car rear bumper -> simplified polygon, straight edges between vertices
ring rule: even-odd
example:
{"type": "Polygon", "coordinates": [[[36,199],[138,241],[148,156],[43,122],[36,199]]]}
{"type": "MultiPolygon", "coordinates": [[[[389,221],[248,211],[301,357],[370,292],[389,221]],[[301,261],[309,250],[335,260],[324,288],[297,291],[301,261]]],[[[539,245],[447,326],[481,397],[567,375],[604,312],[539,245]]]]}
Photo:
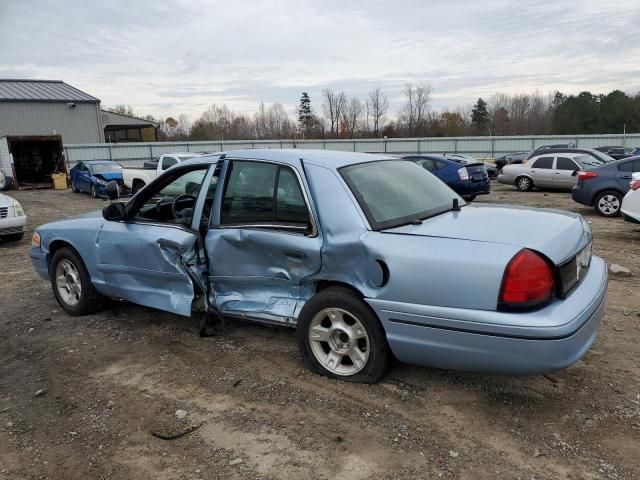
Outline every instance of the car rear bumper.
{"type": "Polygon", "coordinates": [[[592,193],[588,190],[581,188],[580,183],[572,188],[571,192],[573,200],[583,205],[589,206],[593,206],[593,197],[592,193]]]}
{"type": "Polygon", "coordinates": [[[481,195],[490,193],[490,183],[488,178],[486,182],[471,182],[473,181],[466,182],[462,185],[458,185],[454,190],[460,195],[466,196],[471,195],[481,195]]]}
{"type": "Polygon", "coordinates": [[[399,360],[408,363],[446,369],[525,375],[546,373],[568,367],[583,357],[596,338],[597,330],[606,311],[607,283],[607,268],[603,260],[594,256],[588,273],[579,285],[567,299],[557,301],[537,311],[516,313],[459,309],[412,305],[372,299],[367,300],[378,315],[385,329],[390,348],[399,360]]]}
{"type": "Polygon", "coordinates": [[[37,273],[45,280],[49,280],[49,276],[47,258],[47,254],[41,251],[40,248],[32,246],[29,252],[29,256],[31,260],[33,266],[37,273]]]}

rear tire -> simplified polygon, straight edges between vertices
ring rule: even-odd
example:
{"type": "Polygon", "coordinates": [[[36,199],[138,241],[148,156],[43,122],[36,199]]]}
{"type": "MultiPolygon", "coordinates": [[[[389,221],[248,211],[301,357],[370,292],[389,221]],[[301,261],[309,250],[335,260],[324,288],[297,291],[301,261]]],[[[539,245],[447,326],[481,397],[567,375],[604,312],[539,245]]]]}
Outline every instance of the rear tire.
{"type": "Polygon", "coordinates": [[[74,180],[73,182],[72,180],[71,186],[72,192],[75,193],[79,193],[79,189],[77,187],[74,180]]]}
{"type": "Polygon", "coordinates": [[[469,202],[473,202],[475,200],[476,196],[477,195],[468,195],[463,197],[465,201],[469,202]]]}
{"type": "Polygon", "coordinates": [[[383,378],[388,368],[390,355],[384,329],[374,312],[351,290],[341,287],[330,287],[313,296],[304,306],[298,319],[296,333],[298,346],[305,364],[309,369],[319,374],[332,378],[350,382],[375,383],[383,378]]]}
{"type": "Polygon", "coordinates": [[[515,183],[516,188],[520,191],[527,192],[525,191],[530,191],[532,190],[534,186],[533,182],[530,178],[525,176],[521,176],[521,177],[516,178],[515,183]]]}
{"type": "Polygon", "coordinates": [[[594,208],[597,214],[606,217],[614,217],[620,215],[620,209],[622,201],[622,196],[619,192],[612,190],[608,190],[600,193],[596,198],[594,204],[594,208]]]}
{"type": "Polygon", "coordinates": [[[72,316],[78,316],[96,312],[103,308],[105,298],[95,288],[91,282],[90,277],[83,261],[73,249],[66,247],[55,252],[51,261],[49,272],[50,279],[55,297],[62,309],[72,316]]]}

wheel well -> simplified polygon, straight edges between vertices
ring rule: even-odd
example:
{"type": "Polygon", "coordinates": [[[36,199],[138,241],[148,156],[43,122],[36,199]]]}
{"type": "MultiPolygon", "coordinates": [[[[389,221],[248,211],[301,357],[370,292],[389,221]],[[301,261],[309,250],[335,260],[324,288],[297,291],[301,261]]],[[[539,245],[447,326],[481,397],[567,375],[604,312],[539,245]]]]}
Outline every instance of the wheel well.
{"type": "Polygon", "coordinates": [[[516,182],[521,178],[526,178],[532,182],[533,184],[533,180],[529,175],[525,174],[521,174],[515,177],[514,183],[518,183],[516,182]]]}
{"type": "Polygon", "coordinates": [[[350,290],[356,294],[359,298],[364,298],[364,295],[356,288],[349,284],[337,281],[327,280],[321,280],[316,283],[315,288],[315,293],[318,293],[331,287],[341,287],[350,290]]]}
{"type": "Polygon", "coordinates": [[[63,240],[54,240],[49,246],[49,253],[47,256],[47,267],[50,267],[50,263],[53,256],[57,251],[63,248],[70,248],[81,258],[78,251],[69,243],[63,240]]]}
{"type": "Polygon", "coordinates": [[[595,204],[595,201],[598,196],[606,192],[615,192],[622,196],[626,195],[625,194],[619,190],[615,188],[605,188],[598,190],[593,196],[593,204],[595,204]]]}
{"type": "Polygon", "coordinates": [[[134,179],[132,185],[133,186],[139,185],[140,184],[145,185],[145,184],[144,180],[140,179],[134,179]]]}

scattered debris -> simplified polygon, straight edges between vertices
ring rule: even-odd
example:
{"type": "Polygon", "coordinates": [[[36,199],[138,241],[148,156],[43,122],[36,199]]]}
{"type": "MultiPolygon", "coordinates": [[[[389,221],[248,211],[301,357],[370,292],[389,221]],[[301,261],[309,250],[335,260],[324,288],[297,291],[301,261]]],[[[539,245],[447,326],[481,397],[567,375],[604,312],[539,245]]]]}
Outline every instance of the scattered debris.
{"type": "Polygon", "coordinates": [[[243,462],[242,458],[239,458],[239,457],[229,462],[229,466],[230,465],[232,466],[237,465],[243,462]]]}
{"type": "Polygon", "coordinates": [[[343,437],[338,435],[338,436],[335,437],[335,440],[337,443],[341,443],[345,440],[344,439],[343,437]]]}
{"type": "Polygon", "coordinates": [[[156,431],[149,432],[154,436],[161,439],[166,440],[170,440],[178,438],[190,433],[196,430],[202,426],[202,422],[198,423],[200,424],[193,425],[186,428],[182,430],[172,433],[168,433],[156,431]]]}
{"type": "Polygon", "coordinates": [[[611,264],[609,268],[609,270],[610,274],[621,277],[629,277],[633,276],[633,274],[630,269],[627,268],[618,264],[611,264]]]}
{"type": "Polygon", "coordinates": [[[536,447],[534,451],[534,457],[538,457],[545,456],[546,454],[546,453],[542,451],[538,448],[536,447]]]}
{"type": "Polygon", "coordinates": [[[40,389],[35,392],[34,397],[39,397],[44,395],[48,392],[47,391],[46,389],[40,389]]]}
{"type": "Polygon", "coordinates": [[[179,419],[183,419],[187,416],[188,412],[184,410],[180,409],[178,409],[177,411],[176,409],[175,416],[179,419]]]}
{"type": "Polygon", "coordinates": [[[234,387],[234,388],[239,386],[242,382],[242,379],[237,380],[232,386],[234,387]]]}
{"type": "Polygon", "coordinates": [[[449,456],[452,458],[458,458],[460,453],[454,450],[449,450],[449,456]]]}

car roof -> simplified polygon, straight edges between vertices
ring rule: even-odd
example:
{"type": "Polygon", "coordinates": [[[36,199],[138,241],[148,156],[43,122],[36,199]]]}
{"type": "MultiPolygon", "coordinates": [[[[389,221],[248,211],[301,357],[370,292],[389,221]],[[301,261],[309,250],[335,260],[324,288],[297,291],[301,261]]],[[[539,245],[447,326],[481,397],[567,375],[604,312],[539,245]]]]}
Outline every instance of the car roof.
{"type": "Polygon", "coordinates": [[[89,164],[102,164],[109,163],[107,164],[113,163],[117,163],[117,162],[110,160],[84,160],[86,161],[82,161],[82,163],[89,164]]]}
{"type": "Polygon", "coordinates": [[[361,163],[383,160],[399,160],[398,157],[382,154],[373,154],[354,152],[346,152],[326,150],[302,149],[245,149],[243,150],[233,150],[199,157],[191,159],[182,163],[187,165],[197,163],[213,163],[219,160],[223,156],[228,159],[238,159],[262,161],[274,161],[294,165],[300,160],[306,162],[336,169],[344,166],[361,163]]]}

